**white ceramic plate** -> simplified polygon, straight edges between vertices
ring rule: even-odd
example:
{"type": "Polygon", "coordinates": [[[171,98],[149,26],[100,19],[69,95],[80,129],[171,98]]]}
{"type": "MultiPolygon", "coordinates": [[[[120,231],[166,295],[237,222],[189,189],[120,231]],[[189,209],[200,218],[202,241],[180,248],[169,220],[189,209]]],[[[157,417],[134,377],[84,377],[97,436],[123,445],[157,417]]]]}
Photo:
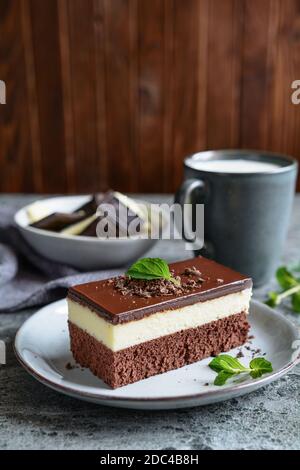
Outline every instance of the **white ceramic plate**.
{"type": "MultiPolygon", "coordinates": [[[[25,369],[38,380],[51,388],[70,396],[100,404],[126,408],[143,409],[173,409],[203,405],[232,398],[255,390],[281,377],[299,362],[299,352],[300,340],[298,329],[286,318],[258,301],[252,301],[250,318],[252,339],[251,349],[261,349],[259,356],[266,352],[265,357],[272,361],[274,372],[255,380],[247,376],[220,387],[212,385],[215,374],[207,365],[210,358],[174,371],[168,372],[118,389],[112,390],[88,370],[77,367],[69,370],[65,367],[68,362],[74,364],[70,349],[67,322],[67,307],[65,299],[44,307],[26,321],[17,333],[15,341],[15,351],[18,359],[25,369]]],[[[247,364],[252,357],[251,351],[243,347],[244,358],[240,360],[247,364]]],[[[238,350],[232,350],[231,354],[235,355],[238,350]]]]}
{"type": "MultiPolygon", "coordinates": [[[[31,227],[27,212],[29,204],[18,211],[15,215],[15,222],[26,241],[41,255],[53,261],[69,265],[82,270],[95,270],[109,268],[113,268],[125,265],[139,258],[154,245],[158,241],[155,239],[137,237],[114,239],[101,239],[94,237],[67,235],[31,227]]],[[[71,212],[81,206],[89,200],[90,196],[66,196],[62,197],[53,197],[41,200],[39,203],[41,210],[46,209],[49,213],[60,211],[71,212]]],[[[161,223],[166,224],[166,220],[163,219],[161,223]]]]}

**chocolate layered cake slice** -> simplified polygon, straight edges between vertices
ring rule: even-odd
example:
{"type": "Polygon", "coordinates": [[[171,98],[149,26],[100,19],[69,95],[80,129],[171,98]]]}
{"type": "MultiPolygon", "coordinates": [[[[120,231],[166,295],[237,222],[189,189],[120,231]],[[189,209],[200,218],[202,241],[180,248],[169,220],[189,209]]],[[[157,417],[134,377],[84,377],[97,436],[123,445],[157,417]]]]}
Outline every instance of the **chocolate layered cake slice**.
{"type": "Polygon", "coordinates": [[[75,359],[81,366],[89,368],[94,374],[113,388],[122,386],[193,363],[211,355],[217,355],[245,343],[249,328],[247,318],[252,286],[251,279],[206,258],[201,257],[169,265],[172,279],[136,279],[125,275],[114,278],[79,285],[71,288],[68,295],[69,325],[72,352],[75,359]]]}

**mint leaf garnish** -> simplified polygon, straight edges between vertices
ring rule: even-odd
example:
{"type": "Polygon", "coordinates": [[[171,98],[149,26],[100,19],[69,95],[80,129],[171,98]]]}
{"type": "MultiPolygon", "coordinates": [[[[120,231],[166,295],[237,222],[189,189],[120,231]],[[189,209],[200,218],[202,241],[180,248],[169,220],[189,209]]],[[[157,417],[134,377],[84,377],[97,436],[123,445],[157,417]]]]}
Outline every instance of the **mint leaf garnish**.
{"type": "Polygon", "coordinates": [[[278,299],[279,294],[277,292],[273,291],[272,291],[268,293],[268,298],[265,303],[269,306],[272,307],[274,307],[279,304],[277,303],[280,302],[280,299],[278,299]]]}
{"type": "Polygon", "coordinates": [[[293,287],[298,284],[298,282],[291,272],[285,267],[283,266],[279,268],[278,268],[276,272],[276,278],[279,284],[284,290],[289,289],[293,287]]]}
{"type": "Polygon", "coordinates": [[[214,385],[221,386],[225,384],[227,380],[227,379],[231,378],[231,377],[236,374],[233,374],[224,370],[221,370],[217,376],[214,381],[214,385]]]}
{"type": "Polygon", "coordinates": [[[223,354],[216,357],[209,363],[209,367],[218,373],[218,374],[214,381],[214,385],[220,386],[225,384],[228,379],[236,375],[243,373],[248,373],[253,378],[257,378],[262,376],[263,374],[268,373],[273,371],[272,364],[264,358],[256,358],[251,361],[248,368],[246,367],[239,361],[235,358],[227,354],[223,354]]]}
{"type": "Polygon", "coordinates": [[[268,373],[273,371],[272,364],[264,358],[258,358],[252,359],[249,365],[251,370],[250,373],[251,377],[255,378],[260,377],[265,373],[268,373]]]}
{"type": "Polygon", "coordinates": [[[165,260],[158,258],[143,258],[134,263],[127,271],[125,276],[135,279],[148,280],[163,279],[171,281],[177,283],[178,281],[172,277],[169,267],[165,260]]]}
{"type": "Polygon", "coordinates": [[[293,294],[292,297],[292,305],[294,312],[299,313],[300,313],[300,291],[298,292],[293,294]]]}
{"type": "Polygon", "coordinates": [[[282,290],[278,292],[274,291],[269,292],[268,297],[265,303],[271,307],[275,307],[281,304],[283,300],[289,297],[291,298],[291,305],[294,312],[300,313],[300,279],[293,274],[293,272],[298,272],[299,266],[294,266],[293,271],[282,265],[276,272],[276,278],[278,283],[282,290]]]}
{"type": "Polygon", "coordinates": [[[232,374],[235,374],[237,370],[238,371],[243,370],[241,369],[247,370],[237,359],[231,356],[226,354],[223,354],[216,357],[210,362],[209,367],[215,371],[215,372],[226,371],[232,374]]]}

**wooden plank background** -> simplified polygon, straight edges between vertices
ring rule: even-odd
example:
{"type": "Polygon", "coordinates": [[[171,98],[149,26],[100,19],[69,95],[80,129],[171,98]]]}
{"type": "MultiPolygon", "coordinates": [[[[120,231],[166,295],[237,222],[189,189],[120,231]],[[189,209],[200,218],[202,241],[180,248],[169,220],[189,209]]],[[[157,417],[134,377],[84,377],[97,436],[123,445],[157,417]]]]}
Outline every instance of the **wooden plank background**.
{"type": "Polygon", "coordinates": [[[300,78],[300,0],[0,0],[0,79],[5,81],[7,90],[6,105],[0,105],[0,191],[61,193],[91,192],[111,187],[122,191],[141,192],[167,192],[176,190],[182,178],[182,161],[185,155],[200,150],[222,148],[256,148],[288,153],[300,159],[300,107],[291,103],[291,82],[300,78]]]}

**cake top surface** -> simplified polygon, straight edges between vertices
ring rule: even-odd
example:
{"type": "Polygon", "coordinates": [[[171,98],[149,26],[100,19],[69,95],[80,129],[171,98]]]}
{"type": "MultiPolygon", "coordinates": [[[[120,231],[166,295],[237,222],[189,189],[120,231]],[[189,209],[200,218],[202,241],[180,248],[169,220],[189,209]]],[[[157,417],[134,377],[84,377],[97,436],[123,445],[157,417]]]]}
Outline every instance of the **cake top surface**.
{"type": "Polygon", "coordinates": [[[216,298],[252,287],[252,279],[216,262],[203,257],[199,257],[170,264],[169,267],[173,277],[180,279],[179,287],[168,281],[159,280],[151,281],[130,280],[124,276],[77,285],[69,289],[69,298],[86,306],[112,323],[121,323],[139,319],[159,311],[174,309],[216,298]]]}

